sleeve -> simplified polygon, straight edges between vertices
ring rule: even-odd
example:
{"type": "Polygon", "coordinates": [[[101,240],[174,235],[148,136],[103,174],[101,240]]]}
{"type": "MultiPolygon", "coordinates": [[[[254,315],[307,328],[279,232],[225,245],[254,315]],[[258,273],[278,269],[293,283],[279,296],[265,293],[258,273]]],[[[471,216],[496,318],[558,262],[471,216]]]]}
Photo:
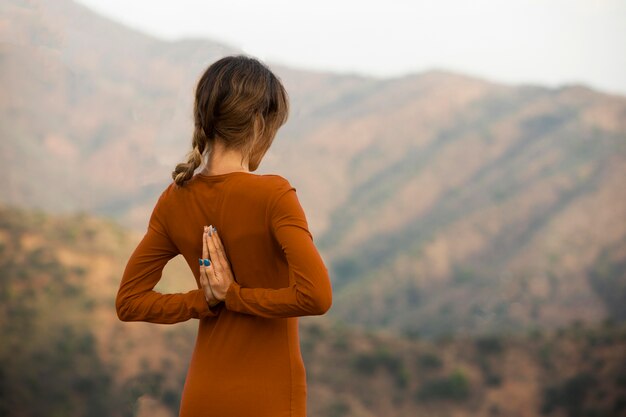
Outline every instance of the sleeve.
{"type": "Polygon", "coordinates": [[[178,255],[179,251],[168,236],[160,215],[162,208],[164,192],[159,199],[154,209],[150,219],[147,231],[143,238],[130,257],[126,266],[116,298],[116,309],[119,319],[123,321],[145,321],[155,323],[169,324],[186,321],[192,318],[199,319],[216,315],[215,311],[209,308],[202,288],[185,293],[163,294],[153,290],[161,278],[163,269],[169,260],[178,255]]]}
{"type": "Polygon", "coordinates": [[[268,215],[271,231],[285,254],[289,268],[289,287],[277,289],[257,288],[243,288],[235,281],[229,288],[226,294],[225,305],[228,310],[269,318],[278,318],[324,314],[332,305],[332,290],[328,271],[314,244],[312,236],[308,229],[306,218],[297,196],[295,188],[288,183],[270,204],[268,215]]]}

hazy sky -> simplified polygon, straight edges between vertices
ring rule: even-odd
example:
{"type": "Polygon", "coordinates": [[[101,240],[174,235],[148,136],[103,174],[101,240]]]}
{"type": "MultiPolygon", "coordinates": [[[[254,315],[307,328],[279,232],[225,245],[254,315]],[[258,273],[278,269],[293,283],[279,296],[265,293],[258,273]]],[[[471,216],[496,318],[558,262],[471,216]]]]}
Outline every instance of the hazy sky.
{"type": "Polygon", "coordinates": [[[450,70],[510,83],[536,83],[553,86],[569,83],[583,83],[600,90],[626,95],[626,0],[387,0],[383,1],[353,0],[319,0],[306,2],[294,0],[175,0],[78,0],[92,9],[142,31],[169,40],[190,36],[202,37],[232,45],[271,63],[283,63],[294,67],[357,73],[382,77],[395,76],[437,68],[450,70]]]}

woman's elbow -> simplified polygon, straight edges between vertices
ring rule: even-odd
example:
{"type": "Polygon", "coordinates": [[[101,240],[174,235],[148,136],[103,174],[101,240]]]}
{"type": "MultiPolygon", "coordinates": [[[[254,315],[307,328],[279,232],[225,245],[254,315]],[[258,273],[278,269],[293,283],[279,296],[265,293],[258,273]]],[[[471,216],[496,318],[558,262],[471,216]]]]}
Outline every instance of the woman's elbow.
{"type": "Polygon", "coordinates": [[[308,304],[309,310],[309,315],[322,315],[326,313],[330,309],[332,305],[332,291],[329,290],[325,291],[317,291],[310,299],[308,304]]]}
{"type": "Polygon", "coordinates": [[[116,312],[119,320],[125,322],[133,321],[132,307],[130,302],[126,298],[118,296],[115,303],[116,308],[116,312]]]}
{"type": "Polygon", "coordinates": [[[316,304],[317,309],[315,311],[314,315],[322,315],[326,313],[331,308],[332,304],[332,296],[333,295],[329,294],[324,297],[320,298],[316,304]]]}

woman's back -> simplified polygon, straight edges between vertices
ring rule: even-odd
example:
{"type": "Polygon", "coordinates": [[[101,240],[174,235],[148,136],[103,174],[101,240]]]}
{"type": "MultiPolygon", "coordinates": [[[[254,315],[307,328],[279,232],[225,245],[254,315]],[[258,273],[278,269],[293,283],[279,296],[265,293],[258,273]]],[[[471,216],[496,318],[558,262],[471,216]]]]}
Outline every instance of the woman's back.
{"type": "Polygon", "coordinates": [[[331,305],[331,288],[327,270],[315,246],[295,190],[287,180],[278,175],[258,175],[247,172],[231,172],[212,176],[197,174],[181,188],[173,183],[163,192],[153,212],[146,235],[129,260],[118,296],[118,311],[122,319],[172,323],[199,317],[199,331],[181,402],[181,416],[258,416],[306,416],[306,379],[299,346],[297,316],[323,314],[331,305]],[[224,303],[210,310],[200,290],[198,260],[202,255],[202,230],[206,224],[217,228],[236,280],[229,288],[224,303]],[[152,290],[168,260],[180,253],[184,256],[195,276],[198,289],[185,294],[161,295],[152,290]]]}

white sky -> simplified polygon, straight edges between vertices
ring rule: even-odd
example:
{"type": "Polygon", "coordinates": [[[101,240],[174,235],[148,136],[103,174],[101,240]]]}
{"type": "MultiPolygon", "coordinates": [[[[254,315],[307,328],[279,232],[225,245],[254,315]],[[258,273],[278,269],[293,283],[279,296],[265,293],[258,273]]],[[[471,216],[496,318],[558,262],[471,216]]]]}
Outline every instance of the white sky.
{"type": "Polygon", "coordinates": [[[357,73],[382,77],[396,76],[435,68],[451,70],[507,83],[534,83],[551,86],[569,83],[582,83],[602,91],[626,95],[626,0],[318,0],[305,2],[293,0],[77,0],[92,9],[141,31],[168,40],[191,36],[202,37],[241,48],[245,52],[272,63],[279,63],[299,68],[357,73]]]}

